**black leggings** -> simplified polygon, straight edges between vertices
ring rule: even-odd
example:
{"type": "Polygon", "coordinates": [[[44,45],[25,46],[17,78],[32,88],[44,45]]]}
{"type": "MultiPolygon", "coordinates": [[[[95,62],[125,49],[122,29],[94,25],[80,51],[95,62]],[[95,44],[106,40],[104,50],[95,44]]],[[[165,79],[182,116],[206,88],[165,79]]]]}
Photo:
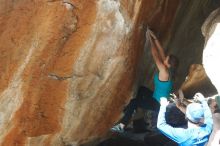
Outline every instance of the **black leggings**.
{"type": "Polygon", "coordinates": [[[120,123],[127,125],[130,120],[132,116],[134,111],[139,107],[148,110],[150,110],[154,111],[159,112],[160,104],[152,97],[153,93],[151,90],[143,86],[141,86],[138,90],[138,92],[136,98],[132,99],[128,105],[127,105],[125,109],[123,118],[120,121],[120,123]]]}

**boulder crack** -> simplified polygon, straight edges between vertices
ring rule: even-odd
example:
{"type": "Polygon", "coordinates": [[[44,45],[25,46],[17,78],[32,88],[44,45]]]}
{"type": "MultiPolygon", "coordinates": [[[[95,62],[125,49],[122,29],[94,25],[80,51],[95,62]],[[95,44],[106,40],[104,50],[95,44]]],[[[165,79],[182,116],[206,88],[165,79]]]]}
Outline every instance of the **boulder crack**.
{"type": "Polygon", "coordinates": [[[55,80],[59,80],[60,81],[69,79],[73,77],[73,75],[67,76],[59,76],[53,73],[51,73],[47,76],[50,78],[55,80]]]}

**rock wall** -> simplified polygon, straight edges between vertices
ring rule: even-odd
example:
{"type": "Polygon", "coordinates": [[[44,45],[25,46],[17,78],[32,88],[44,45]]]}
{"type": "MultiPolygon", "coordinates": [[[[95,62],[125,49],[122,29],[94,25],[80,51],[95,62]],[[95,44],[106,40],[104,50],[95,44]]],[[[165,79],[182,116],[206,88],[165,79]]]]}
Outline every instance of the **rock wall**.
{"type": "MultiPolygon", "coordinates": [[[[204,47],[205,47],[203,54],[203,61],[204,67],[210,79],[215,86],[218,92],[218,96],[220,93],[220,75],[219,77],[220,71],[218,67],[217,67],[220,61],[219,55],[220,53],[220,48],[219,50],[220,42],[219,43],[220,35],[220,7],[210,14],[210,15],[206,20],[202,27],[203,33],[203,34],[205,37],[206,42],[204,47]]],[[[210,137],[209,141],[207,145],[210,146],[219,145],[220,138],[219,134],[218,134],[220,130],[220,126],[219,122],[220,118],[220,113],[217,113],[213,114],[213,120],[214,122],[213,131],[210,137]]]]}
{"type": "Polygon", "coordinates": [[[123,108],[137,89],[138,85],[144,84],[152,88],[152,76],[155,70],[147,41],[145,44],[145,32],[147,25],[156,32],[168,52],[172,52],[182,59],[188,58],[190,61],[182,60],[185,64],[181,66],[181,73],[177,81],[177,85],[181,83],[181,79],[185,78],[188,66],[201,58],[203,40],[197,34],[205,18],[216,6],[216,0],[181,1],[177,0],[163,0],[159,1],[151,0],[61,0],[0,0],[0,115],[0,146],[65,146],[70,145],[74,146],[88,142],[104,135],[108,130],[120,117],[123,108]],[[197,38],[193,44],[187,42],[193,38],[197,38]],[[196,31],[190,31],[192,22],[196,31]],[[190,32],[189,37],[182,34],[190,32]],[[186,44],[193,47],[182,47],[186,44]],[[196,47],[199,51],[191,51],[196,47]]]}
{"type": "Polygon", "coordinates": [[[182,1],[181,6],[178,12],[176,17],[174,26],[172,28],[172,37],[169,41],[167,46],[168,52],[175,54],[180,58],[180,66],[178,72],[178,78],[179,80],[177,82],[176,87],[179,87],[185,79],[186,75],[187,75],[190,68],[191,64],[202,64],[202,57],[204,45],[205,39],[204,41],[204,36],[202,35],[201,28],[204,22],[211,12],[217,8],[220,7],[220,1],[214,0],[204,0],[190,1],[186,0],[188,1],[182,1]]]}
{"type": "Polygon", "coordinates": [[[203,54],[203,63],[206,71],[213,84],[214,84],[218,91],[219,94],[220,92],[220,79],[219,75],[220,71],[216,65],[219,63],[219,45],[220,27],[220,8],[218,8],[218,9],[212,12],[205,22],[202,28],[203,32],[203,34],[205,37],[206,42],[204,47],[205,47],[203,54]]]}
{"type": "MultiPolygon", "coordinates": [[[[202,55],[205,41],[201,31],[201,28],[204,22],[211,12],[220,6],[220,1],[214,0],[195,0],[197,1],[183,0],[185,1],[180,1],[179,5],[174,21],[173,25],[167,26],[166,30],[167,29],[171,29],[168,34],[164,39],[161,31],[156,29],[157,34],[163,42],[162,42],[167,54],[173,54],[178,57],[180,62],[177,74],[178,78],[175,82],[175,89],[180,88],[185,79],[192,64],[202,64],[202,55]]],[[[153,82],[151,77],[153,76],[155,69],[151,55],[148,51],[150,50],[146,47],[143,62],[141,69],[141,76],[144,78],[140,78],[141,84],[144,84],[153,89],[153,82]]]]}
{"type": "Polygon", "coordinates": [[[104,135],[113,124],[118,120],[124,105],[127,103],[137,85],[137,65],[143,52],[145,40],[145,32],[147,24],[158,30],[160,30],[165,38],[170,29],[166,28],[172,24],[179,2],[175,0],[158,1],[150,0],[122,0],[118,1],[110,0],[68,0],[64,1],[58,0],[20,0],[16,1],[10,0],[0,0],[0,86],[0,145],[5,146],[25,145],[28,146],[50,146],[78,145],[104,135]],[[160,25],[157,23],[160,17],[160,25]]]}
{"type": "Polygon", "coordinates": [[[210,97],[217,94],[217,90],[216,89],[210,80],[205,71],[204,67],[200,64],[192,64],[189,69],[188,74],[185,80],[181,86],[180,88],[182,89],[186,98],[191,98],[198,92],[202,93],[205,97],[210,97]]]}

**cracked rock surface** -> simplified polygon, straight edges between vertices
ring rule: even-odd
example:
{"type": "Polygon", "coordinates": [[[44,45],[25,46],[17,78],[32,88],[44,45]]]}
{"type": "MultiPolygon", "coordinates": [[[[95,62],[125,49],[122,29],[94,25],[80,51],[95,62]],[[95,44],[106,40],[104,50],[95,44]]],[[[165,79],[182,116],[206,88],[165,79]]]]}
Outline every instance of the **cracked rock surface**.
{"type": "MultiPolygon", "coordinates": [[[[0,146],[75,146],[92,141],[105,135],[109,129],[120,117],[124,107],[135,93],[139,85],[143,84],[152,88],[152,78],[155,68],[149,49],[149,44],[145,40],[145,33],[147,25],[156,32],[165,47],[165,51],[176,53],[183,51],[178,57],[182,56],[191,58],[186,61],[176,84],[180,85],[187,73],[190,63],[201,63],[202,48],[199,44],[203,43],[200,38],[192,44],[198,49],[192,53],[200,55],[192,59],[190,55],[182,55],[186,51],[183,44],[177,45],[179,40],[171,39],[182,35],[183,30],[189,31],[190,22],[198,15],[198,19],[193,26],[201,26],[204,19],[214,8],[213,1],[205,0],[205,4],[200,1],[163,0],[161,1],[149,0],[31,0],[0,0],[0,132],[0,146]],[[178,19],[184,12],[184,8],[190,10],[182,21],[178,19]],[[193,9],[199,5],[199,9],[193,9]],[[177,31],[181,25],[181,31],[177,31]]],[[[198,30],[193,27],[190,37],[198,38],[198,30]]],[[[189,47],[188,52],[193,49],[189,47]]]]}

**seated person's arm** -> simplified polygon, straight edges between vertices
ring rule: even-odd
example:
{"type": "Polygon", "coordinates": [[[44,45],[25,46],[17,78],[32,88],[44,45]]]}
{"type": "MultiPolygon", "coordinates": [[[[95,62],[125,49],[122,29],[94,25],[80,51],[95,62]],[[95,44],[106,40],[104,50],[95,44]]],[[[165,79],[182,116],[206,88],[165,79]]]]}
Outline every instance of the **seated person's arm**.
{"type": "Polygon", "coordinates": [[[157,128],[165,135],[174,141],[178,143],[179,143],[185,140],[185,137],[188,135],[184,132],[186,131],[182,128],[175,128],[166,123],[165,117],[166,107],[169,103],[168,103],[167,99],[162,97],[160,102],[161,104],[159,113],[157,123],[157,128]]]}
{"type": "Polygon", "coordinates": [[[204,112],[204,125],[205,123],[208,131],[209,129],[211,133],[212,130],[213,124],[212,114],[210,109],[204,97],[201,93],[197,93],[194,97],[195,99],[202,103],[203,108],[204,112]]]}
{"type": "Polygon", "coordinates": [[[178,92],[177,96],[174,92],[174,94],[172,94],[174,98],[174,103],[175,101],[176,106],[179,110],[185,114],[186,112],[186,106],[184,102],[184,95],[181,89],[179,89],[178,92]]]}
{"type": "Polygon", "coordinates": [[[208,126],[206,127],[210,129],[210,133],[211,131],[213,126],[213,122],[212,115],[211,111],[206,101],[204,101],[206,100],[202,101],[202,103],[204,111],[204,124],[205,124],[208,126]]]}

